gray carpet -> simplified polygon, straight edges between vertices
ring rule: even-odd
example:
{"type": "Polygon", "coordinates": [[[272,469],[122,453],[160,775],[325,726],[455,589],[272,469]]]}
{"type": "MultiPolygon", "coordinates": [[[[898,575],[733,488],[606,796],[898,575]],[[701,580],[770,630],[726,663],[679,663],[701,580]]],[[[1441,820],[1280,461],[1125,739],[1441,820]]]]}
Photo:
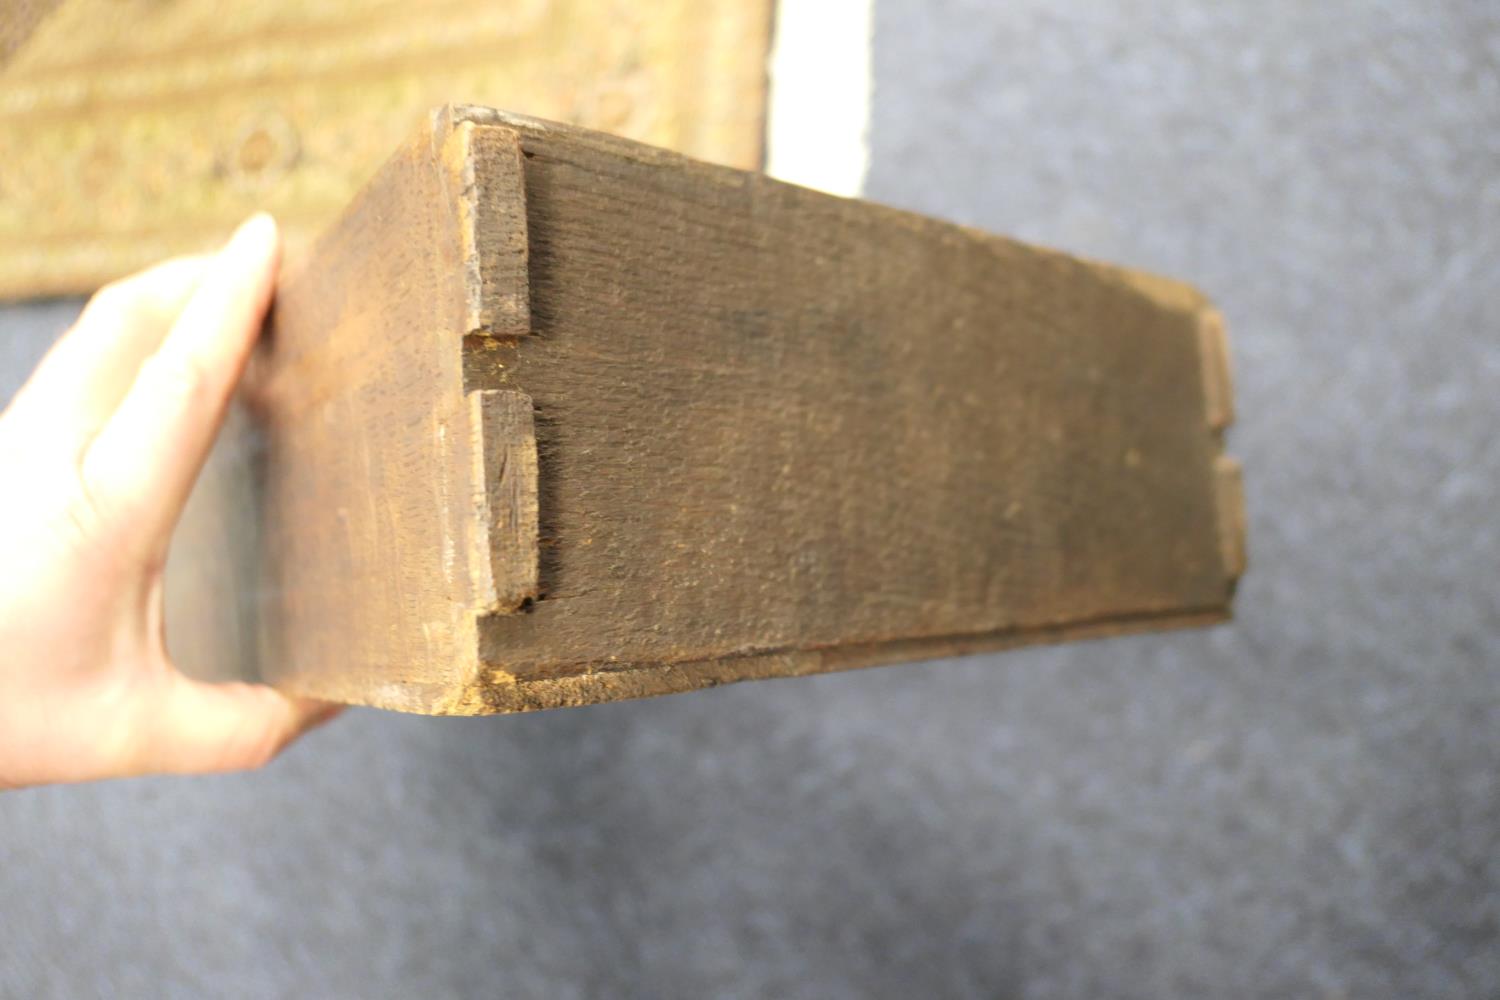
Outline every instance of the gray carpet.
{"type": "MultiPolygon", "coordinates": [[[[1500,488],[1500,16],[1479,3],[1231,2],[1212,4],[878,0],[871,197],[1196,281],[1218,299],[1231,323],[1241,415],[1230,446],[1247,468],[1252,568],[1240,591],[1237,623],[1219,629],[737,687],[646,702],[493,720],[438,721],[356,710],[257,775],[36,790],[0,796],[0,994],[9,997],[1287,997],[1500,997],[1500,553],[1495,494],[1500,488]]],[[[62,302],[0,311],[1,396],[77,306],[62,302]]]]}

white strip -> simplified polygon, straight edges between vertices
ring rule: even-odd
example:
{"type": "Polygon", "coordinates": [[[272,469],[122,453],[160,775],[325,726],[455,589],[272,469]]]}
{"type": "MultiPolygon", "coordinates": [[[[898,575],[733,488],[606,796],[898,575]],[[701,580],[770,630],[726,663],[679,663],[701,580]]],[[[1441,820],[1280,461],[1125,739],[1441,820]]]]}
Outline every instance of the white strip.
{"type": "Polygon", "coordinates": [[[871,94],[872,0],[779,0],[769,70],[770,80],[767,129],[767,173],[785,181],[839,195],[858,196],[863,189],[869,158],[868,136],[871,94]]]}

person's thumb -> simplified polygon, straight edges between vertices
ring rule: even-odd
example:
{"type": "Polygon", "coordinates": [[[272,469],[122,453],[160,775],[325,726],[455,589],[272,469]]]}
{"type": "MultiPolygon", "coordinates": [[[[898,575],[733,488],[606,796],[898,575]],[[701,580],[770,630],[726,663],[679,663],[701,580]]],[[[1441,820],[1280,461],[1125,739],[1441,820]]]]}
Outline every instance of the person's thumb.
{"type": "Polygon", "coordinates": [[[257,768],[267,763],[301,733],[334,717],[343,706],[308,699],[292,698],[266,685],[245,683],[211,683],[196,681],[172,670],[163,689],[137,722],[141,739],[127,769],[134,774],[227,771],[257,768]]]}

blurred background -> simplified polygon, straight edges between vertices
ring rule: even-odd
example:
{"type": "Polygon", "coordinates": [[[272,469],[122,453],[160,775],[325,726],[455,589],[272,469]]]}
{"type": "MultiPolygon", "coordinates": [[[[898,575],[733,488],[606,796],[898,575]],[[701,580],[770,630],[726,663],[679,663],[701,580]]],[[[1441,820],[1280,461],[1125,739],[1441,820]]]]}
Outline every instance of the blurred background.
{"type": "MultiPolygon", "coordinates": [[[[1229,446],[1245,467],[1251,564],[1227,627],[717,689],[669,698],[515,717],[439,721],[356,708],[256,775],[134,781],[0,794],[0,995],[7,997],[1257,997],[1500,997],[1500,438],[1500,9],[1461,0],[1092,4],[1083,0],[874,0],[866,197],[1193,282],[1215,297],[1230,323],[1239,416],[1229,446]]],[[[82,301],[50,298],[0,308],[0,399],[7,398],[82,301]]]]}

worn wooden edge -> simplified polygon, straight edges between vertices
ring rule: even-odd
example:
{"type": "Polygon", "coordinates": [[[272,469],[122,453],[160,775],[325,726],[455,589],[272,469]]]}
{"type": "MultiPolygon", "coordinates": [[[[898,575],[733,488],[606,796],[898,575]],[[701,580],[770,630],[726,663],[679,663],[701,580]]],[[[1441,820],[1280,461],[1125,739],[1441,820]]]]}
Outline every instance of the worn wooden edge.
{"type": "Polygon", "coordinates": [[[1200,361],[1205,426],[1215,452],[1212,465],[1213,489],[1217,512],[1221,556],[1226,579],[1226,619],[1233,613],[1228,604],[1247,568],[1247,525],[1241,465],[1224,452],[1226,434],[1235,419],[1231,353],[1225,320],[1221,312],[1193,285],[1168,277],[1109,264],[1096,262],[1119,280],[1167,307],[1191,313],[1200,361]]]}
{"type": "Polygon", "coordinates": [[[1204,307],[1196,314],[1203,370],[1206,417],[1210,429],[1216,432],[1224,432],[1234,421],[1233,397],[1227,336],[1222,315],[1212,307],[1204,307]]]}
{"type": "MultiPolygon", "coordinates": [[[[462,371],[464,354],[472,345],[530,335],[529,254],[522,150],[518,133],[504,126],[479,124],[455,118],[451,106],[442,106],[427,116],[436,158],[456,213],[453,220],[460,254],[462,317],[460,329],[445,331],[440,348],[451,351],[462,371]]],[[[537,588],[537,459],[532,400],[523,392],[465,387],[473,510],[470,524],[472,609],[475,614],[509,613],[536,597],[537,588]]]]}
{"type": "Polygon", "coordinates": [[[509,128],[521,138],[523,155],[526,135],[555,135],[565,137],[572,143],[617,157],[737,181],[747,176],[757,176],[740,169],[706,162],[675,151],[600,131],[485,106],[456,103],[447,105],[434,112],[440,121],[451,123],[448,127],[455,129],[464,122],[484,126],[509,128]]]}
{"type": "Polygon", "coordinates": [[[470,560],[475,599],[474,612],[486,614],[514,612],[536,598],[538,590],[538,523],[537,452],[531,399],[523,393],[507,390],[476,390],[469,393],[475,493],[472,510],[476,521],[473,537],[481,544],[470,560]]]}
{"type": "Polygon", "coordinates": [[[494,336],[519,336],[529,334],[528,254],[522,154],[518,133],[503,126],[478,125],[468,121],[455,121],[441,111],[435,126],[448,130],[440,155],[455,188],[465,281],[466,334],[494,336]]]}
{"type": "MultiPolygon", "coordinates": [[[[444,349],[454,350],[461,366],[463,354],[473,343],[530,335],[529,271],[523,160],[519,136],[512,128],[457,120],[447,106],[434,111],[430,120],[439,161],[454,199],[463,284],[463,328],[444,342],[444,349]]],[[[539,595],[538,463],[532,400],[524,392],[467,387],[471,485],[474,493],[470,531],[471,615],[506,614],[522,610],[539,595]]],[[[479,676],[476,638],[470,675],[479,676]]]]}
{"type": "MultiPolygon", "coordinates": [[[[471,507],[466,529],[471,590],[459,670],[464,681],[424,693],[419,710],[431,714],[473,714],[474,692],[487,686],[478,650],[477,619],[482,615],[520,613],[536,599],[539,589],[538,462],[532,399],[523,392],[466,386],[471,507]]],[[[445,332],[441,349],[452,351],[461,371],[464,353],[472,345],[531,334],[524,169],[519,135],[511,128],[459,120],[446,105],[429,116],[438,167],[452,198],[462,274],[462,328],[445,332]]]]}
{"type": "MultiPolygon", "coordinates": [[[[519,611],[537,594],[538,505],[536,444],[531,399],[520,391],[472,389],[464,383],[464,352],[470,343],[497,341],[530,333],[525,203],[519,142],[511,129],[457,123],[442,109],[424,115],[417,135],[390,158],[310,247],[289,257],[278,286],[278,298],[332,282],[334,296],[343,295],[341,275],[326,273],[341,241],[371,225],[394,241],[417,239],[408,229],[428,227],[438,238],[412,249],[432,261],[445,276],[432,290],[434,325],[417,333],[439,361],[441,376],[408,416],[415,427],[425,414],[440,413],[437,438],[422,443],[425,466],[444,512],[445,587],[453,616],[424,637],[433,658],[429,675],[396,673],[377,683],[347,686],[321,671],[290,673],[273,681],[289,693],[420,714],[465,714],[465,703],[483,683],[476,622],[479,616],[519,611]],[[371,202],[371,195],[405,172],[418,179],[409,208],[421,218],[371,202]]],[[[336,342],[305,344],[272,360],[258,351],[246,382],[258,407],[285,404],[285,388],[300,384],[299,373],[317,354],[323,364],[342,364],[339,353],[357,349],[358,339],[345,336],[336,342]]],[[[373,289],[376,299],[411,294],[395,284],[373,289]]],[[[377,301],[362,304],[367,316],[382,310],[377,301]]],[[[382,369],[379,378],[402,378],[402,371],[382,369]]]]}
{"type": "MultiPolygon", "coordinates": [[[[422,692],[418,710],[430,714],[475,714],[475,693],[488,687],[478,650],[477,617],[522,612],[539,593],[538,462],[532,399],[521,391],[465,387],[468,418],[469,469],[472,498],[467,534],[471,589],[460,669],[464,681],[422,692]]],[[[475,344],[530,335],[529,270],[523,159],[519,135],[509,127],[458,120],[447,105],[432,112],[429,119],[440,168],[453,199],[462,273],[462,325],[444,336],[442,349],[453,351],[462,370],[464,352],[475,344]]]]}
{"type": "Polygon", "coordinates": [[[1212,471],[1221,553],[1227,585],[1226,600],[1232,597],[1247,567],[1246,516],[1241,466],[1238,461],[1224,453],[1224,436],[1234,419],[1234,409],[1229,346],[1223,317],[1217,310],[1206,304],[1197,311],[1197,329],[1202,367],[1205,421],[1216,450],[1212,471]]]}
{"type": "Polygon", "coordinates": [[[725,658],[668,663],[616,664],[607,670],[543,679],[521,679],[492,666],[470,687],[430,713],[437,715],[503,714],[569,707],[695,691],[743,681],[792,677],[941,659],[1024,647],[1138,634],[1173,628],[1201,627],[1229,620],[1228,608],[1216,607],[1159,614],[1141,614],[1059,625],[816,649],[766,650],[725,658]]]}

